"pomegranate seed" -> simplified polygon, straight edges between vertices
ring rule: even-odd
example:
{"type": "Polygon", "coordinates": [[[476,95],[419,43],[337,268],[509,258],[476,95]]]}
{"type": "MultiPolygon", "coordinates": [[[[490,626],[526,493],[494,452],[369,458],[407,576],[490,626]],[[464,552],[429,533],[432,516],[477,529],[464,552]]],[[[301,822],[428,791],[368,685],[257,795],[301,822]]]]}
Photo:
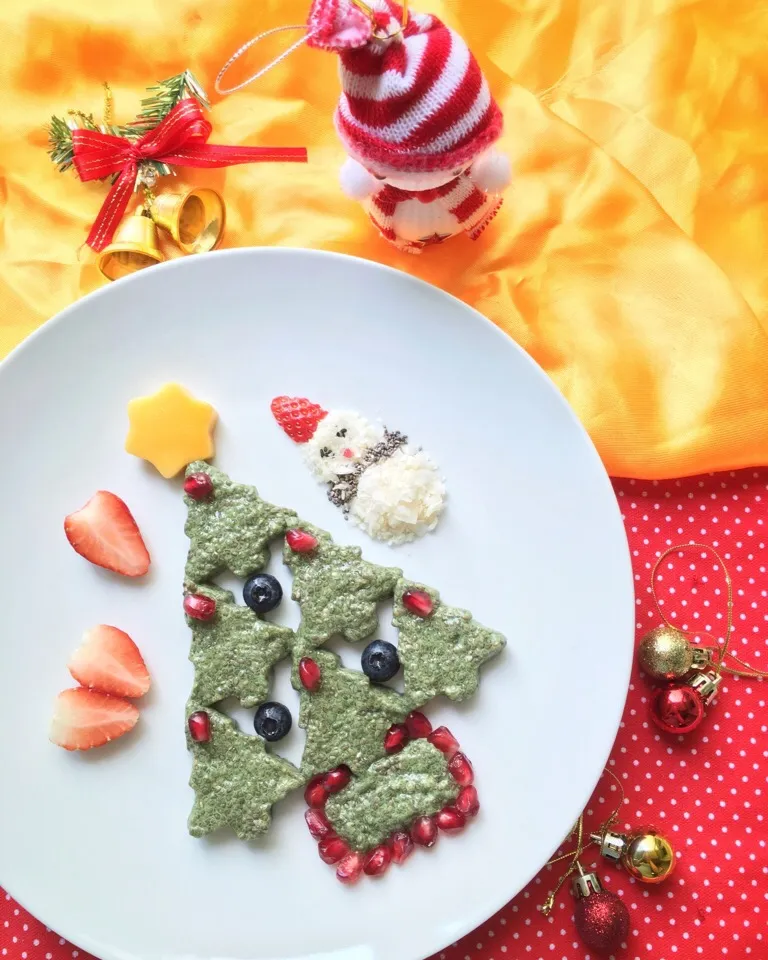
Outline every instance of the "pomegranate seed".
{"type": "Polygon", "coordinates": [[[192,594],[185,596],[183,603],[183,608],[185,612],[190,618],[201,621],[209,621],[216,615],[216,601],[208,597],[197,594],[192,594]]]}
{"type": "Polygon", "coordinates": [[[210,742],[211,736],[211,727],[209,714],[205,711],[199,711],[192,714],[188,719],[188,727],[190,735],[193,741],[200,743],[210,742]]]}
{"type": "Polygon", "coordinates": [[[435,818],[438,827],[444,831],[455,831],[463,828],[466,822],[465,815],[455,807],[447,807],[439,811],[435,818]]]}
{"type": "Polygon", "coordinates": [[[474,776],[472,766],[468,758],[461,752],[455,754],[448,764],[448,770],[456,781],[462,786],[468,786],[472,784],[474,776]]]}
{"type": "Polygon", "coordinates": [[[303,554],[312,552],[318,545],[318,541],[316,537],[302,530],[295,529],[287,531],[285,538],[286,542],[291,550],[296,553],[303,554]]]}
{"type": "Polygon", "coordinates": [[[316,661],[309,657],[305,657],[300,660],[298,670],[300,680],[305,689],[311,692],[315,692],[320,688],[322,680],[322,673],[320,668],[316,661]]]}
{"type": "Polygon", "coordinates": [[[459,744],[448,728],[443,725],[434,730],[427,738],[430,743],[450,758],[452,758],[459,749],[459,744]]]}
{"type": "Polygon", "coordinates": [[[308,806],[312,808],[322,808],[325,804],[328,796],[323,783],[325,776],[323,773],[312,778],[305,789],[304,797],[308,806]]]}
{"type": "Polygon", "coordinates": [[[190,474],[185,480],[183,486],[184,493],[193,500],[197,501],[201,501],[209,498],[213,492],[214,486],[210,476],[206,473],[201,472],[190,474]]]}
{"type": "Polygon", "coordinates": [[[332,830],[331,825],[324,813],[320,809],[310,808],[305,813],[305,820],[309,829],[310,833],[315,839],[319,840],[328,835],[332,830]]]}
{"type": "Polygon", "coordinates": [[[348,784],[351,778],[351,771],[349,767],[345,765],[341,765],[328,773],[324,776],[323,785],[327,793],[332,794],[339,792],[348,784]]]}
{"type": "Polygon", "coordinates": [[[387,732],[384,739],[384,749],[389,754],[393,754],[401,751],[405,746],[409,739],[406,727],[402,724],[394,724],[387,732]]]}
{"type": "Polygon", "coordinates": [[[466,786],[460,792],[455,802],[456,808],[467,817],[474,817],[478,812],[480,808],[479,800],[477,791],[474,786],[466,786]]]}
{"type": "Polygon", "coordinates": [[[429,736],[432,731],[432,725],[428,718],[421,712],[414,711],[406,718],[405,723],[409,736],[413,739],[425,738],[429,736]]]}
{"type": "Polygon", "coordinates": [[[343,883],[350,885],[356,883],[360,877],[363,871],[364,859],[362,854],[358,852],[351,852],[339,863],[336,873],[337,878],[343,883]]]}
{"type": "Polygon", "coordinates": [[[406,832],[402,831],[396,831],[389,840],[392,848],[392,858],[395,863],[401,864],[409,857],[413,850],[414,845],[410,835],[406,832]]]}
{"type": "Polygon", "coordinates": [[[432,847],[435,843],[437,839],[437,825],[434,817],[428,816],[423,816],[416,819],[412,824],[410,833],[413,842],[425,847],[432,847]]]}
{"type": "Polygon", "coordinates": [[[402,597],[402,601],[403,605],[407,611],[417,616],[424,618],[431,616],[434,610],[434,602],[429,594],[421,590],[406,590],[402,597]]]}
{"type": "Polygon", "coordinates": [[[366,874],[372,876],[380,876],[387,870],[392,860],[392,851],[388,845],[383,844],[370,851],[365,857],[363,870],[366,874]]]}
{"type": "Polygon", "coordinates": [[[319,856],[327,864],[336,864],[348,855],[350,851],[348,845],[339,837],[336,834],[332,833],[319,841],[318,848],[319,856]]]}

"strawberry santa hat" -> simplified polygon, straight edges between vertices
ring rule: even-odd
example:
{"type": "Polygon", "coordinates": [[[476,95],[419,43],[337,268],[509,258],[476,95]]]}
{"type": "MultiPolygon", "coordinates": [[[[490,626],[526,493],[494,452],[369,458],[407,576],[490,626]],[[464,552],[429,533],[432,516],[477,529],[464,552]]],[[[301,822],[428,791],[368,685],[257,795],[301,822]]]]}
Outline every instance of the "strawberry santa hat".
{"type": "Polygon", "coordinates": [[[285,396],[280,396],[273,399],[271,403],[271,410],[275,418],[287,435],[297,443],[307,443],[314,435],[321,420],[327,417],[328,412],[319,405],[304,398],[296,398],[285,396]]]}
{"type": "Polygon", "coordinates": [[[464,40],[435,16],[412,11],[405,15],[401,5],[390,0],[370,0],[357,6],[358,0],[314,0],[309,16],[308,41],[310,46],[339,53],[342,90],[335,116],[336,128],[350,156],[378,178],[423,173],[444,173],[446,180],[473,165],[473,181],[488,192],[501,190],[509,182],[509,164],[506,156],[483,156],[502,134],[503,117],[480,67],[464,40]]]}

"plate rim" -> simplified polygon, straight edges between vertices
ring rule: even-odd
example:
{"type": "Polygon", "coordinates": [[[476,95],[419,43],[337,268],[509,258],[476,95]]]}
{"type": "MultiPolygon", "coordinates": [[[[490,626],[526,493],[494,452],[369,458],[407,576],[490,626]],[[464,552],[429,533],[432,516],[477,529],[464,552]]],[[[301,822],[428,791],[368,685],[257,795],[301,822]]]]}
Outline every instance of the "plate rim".
{"type": "MultiPolygon", "coordinates": [[[[574,799],[580,801],[568,823],[574,822],[585,808],[609,760],[625,708],[634,656],[635,604],[634,577],[629,546],[620,507],[604,464],[588,432],[554,381],[531,355],[513,338],[472,305],[426,280],[387,264],[345,253],[290,246],[248,246],[222,249],[187,257],[175,258],[154,266],[153,277],[161,271],[192,269],[199,260],[246,258],[254,256],[290,259],[297,255],[321,259],[349,261],[389,274],[394,274],[458,303],[519,353],[556,394],[558,404],[590,448],[598,469],[595,481],[602,484],[619,538],[621,556],[616,558],[623,566],[626,585],[627,631],[624,668],[624,695],[617,704],[609,743],[600,754],[603,758],[596,779],[592,781],[585,796],[574,799]]],[[[42,323],[16,345],[0,362],[0,376],[54,326],[59,327],[86,302],[112,296],[114,282],[85,294],[42,323]]],[[[486,922],[522,891],[545,868],[545,860],[513,894],[505,890],[490,903],[455,926],[451,942],[459,940],[486,922]]],[[[66,923],[57,923],[49,929],[77,947],[102,960],[126,960],[127,956],[119,947],[94,943],[88,934],[71,936],[66,923]]],[[[13,886],[0,877],[0,886],[24,909],[47,927],[48,923],[13,892],[13,886]]],[[[121,289],[144,282],[144,270],[116,281],[121,289]]],[[[562,844],[564,835],[560,834],[550,849],[551,854],[562,844]]],[[[403,960],[425,960],[420,954],[401,958],[403,960]]],[[[449,944],[440,942],[432,952],[444,950],[449,944]]],[[[323,960],[331,960],[337,952],[323,955],[323,960]]],[[[310,960],[309,954],[304,958],[296,956],[295,960],[310,960]]],[[[195,960],[215,960],[200,956],[195,960]]],[[[111,322],[109,313],[104,322],[111,322]]]]}

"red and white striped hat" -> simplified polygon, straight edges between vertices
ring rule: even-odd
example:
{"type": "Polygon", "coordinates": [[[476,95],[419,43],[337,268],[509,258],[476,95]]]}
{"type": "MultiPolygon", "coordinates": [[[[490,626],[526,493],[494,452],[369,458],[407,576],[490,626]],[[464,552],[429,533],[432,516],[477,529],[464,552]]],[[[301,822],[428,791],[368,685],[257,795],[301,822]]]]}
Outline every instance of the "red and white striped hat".
{"type": "Polygon", "coordinates": [[[349,153],[364,165],[385,171],[412,172],[460,169],[493,144],[501,136],[503,119],[480,67],[462,38],[433,15],[410,12],[406,27],[401,31],[403,8],[393,0],[365,0],[373,15],[366,14],[351,0],[314,0],[309,17],[310,45],[340,53],[342,92],[336,113],[336,128],[349,153]]]}

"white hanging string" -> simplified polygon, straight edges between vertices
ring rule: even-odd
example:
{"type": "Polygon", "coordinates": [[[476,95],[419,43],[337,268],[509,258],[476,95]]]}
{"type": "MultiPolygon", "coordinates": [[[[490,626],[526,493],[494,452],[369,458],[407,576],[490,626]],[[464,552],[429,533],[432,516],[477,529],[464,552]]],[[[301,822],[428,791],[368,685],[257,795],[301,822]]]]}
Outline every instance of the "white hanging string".
{"type": "MultiPolygon", "coordinates": [[[[217,75],[214,86],[217,93],[221,95],[229,95],[242,89],[263,76],[290,56],[313,36],[316,31],[309,31],[306,25],[285,25],[271,29],[253,38],[241,46],[226,62],[217,75]],[[239,84],[226,88],[221,85],[221,81],[232,65],[252,47],[263,40],[273,35],[288,31],[300,31],[305,34],[287,49],[255,73],[239,84]]],[[[409,15],[409,0],[403,0],[402,7],[402,25],[393,33],[376,39],[388,40],[403,32],[408,23],[409,15]]],[[[374,10],[363,0],[351,0],[354,4],[374,21],[374,10]]]]}
{"type": "Polygon", "coordinates": [[[274,28],[263,33],[253,38],[239,48],[227,61],[218,73],[215,82],[215,91],[221,95],[228,95],[240,90],[263,76],[286,59],[310,39],[313,34],[303,25],[287,25],[274,28]],[[287,31],[302,31],[305,35],[298,40],[282,53],[255,73],[237,85],[228,88],[222,87],[221,82],[226,73],[234,63],[252,47],[261,41],[275,34],[287,31]]]}

